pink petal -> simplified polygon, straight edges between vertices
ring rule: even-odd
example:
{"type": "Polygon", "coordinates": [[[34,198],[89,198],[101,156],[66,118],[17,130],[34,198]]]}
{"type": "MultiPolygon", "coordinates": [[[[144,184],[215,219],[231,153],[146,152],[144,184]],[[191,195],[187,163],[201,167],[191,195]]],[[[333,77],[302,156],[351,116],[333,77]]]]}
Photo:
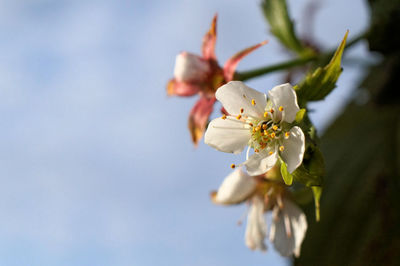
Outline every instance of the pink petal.
{"type": "Polygon", "coordinates": [[[200,97],[200,98],[192,109],[189,115],[188,127],[191,134],[192,140],[196,146],[203,135],[207,125],[208,119],[213,110],[213,106],[217,98],[200,97]]]}
{"type": "Polygon", "coordinates": [[[247,55],[256,49],[266,44],[268,42],[266,41],[265,41],[251,47],[245,49],[236,54],[228,60],[225,64],[223,69],[224,71],[224,75],[226,82],[233,80],[236,68],[240,60],[247,55]]]}
{"type": "Polygon", "coordinates": [[[213,18],[211,26],[209,30],[205,35],[203,38],[202,50],[203,58],[206,59],[212,59],[216,60],[215,49],[216,40],[217,36],[216,28],[217,18],[217,14],[215,14],[214,18],[213,18]]]}
{"type": "Polygon", "coordinates": [[[210,73],[211,69],[211,65],[209,61],[197,55],[190,53],[184,51],[178,54],[176,58],[174,72],[174,77],[176,81],[183,82],[188,82],[192,83],[195,82],[204,82],[207,78],[210,73]]]}
{"type": "Polygon", "coordinates": [[[168,96],[172,96],[176,95],[177,96],[191,96],[196,94],[201,90],[201,86],[199,84],[186,82],[180,82],[174,79],[173,79],[168,82],[167,87],[167,94],[168,96]]]}

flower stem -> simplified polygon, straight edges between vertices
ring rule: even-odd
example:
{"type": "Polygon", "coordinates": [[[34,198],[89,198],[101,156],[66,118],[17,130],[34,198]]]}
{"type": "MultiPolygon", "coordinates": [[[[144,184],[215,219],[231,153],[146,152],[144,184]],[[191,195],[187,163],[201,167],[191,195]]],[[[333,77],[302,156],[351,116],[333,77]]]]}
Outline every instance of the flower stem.
{"type": "MultiPolygon", "coordinates": [[[[241,72],[236,72],[235,75],[234,80],[239,80],[243,81],[264,75],[270,73],[291,68],[294,67],[304,65],[308,63],[313,61],[317,61],[324,58],[331,58],[335,50],[330,50],[324,53],[318,54],[313,54],[297,58],[284,62],[259,68],[253,70],[241,72]]],[[[349,48],[360,41],[366,37],[365,32],[356,36],[352,39],[347,42],[346,48],[349,48]]]]}
{"type": "Polygon", "coordinates": [[[285,62],[256,69],[248,71],[240,72],[235,73],[235,80],[239,80],[243,81],[260,76],[270,73],[274,72],[291,68],[296,66],[303,65],[307,63],[317,59],[319,57],[314,55],[310,56],[301,58],[296,58],[296,59],[285,62]]]}

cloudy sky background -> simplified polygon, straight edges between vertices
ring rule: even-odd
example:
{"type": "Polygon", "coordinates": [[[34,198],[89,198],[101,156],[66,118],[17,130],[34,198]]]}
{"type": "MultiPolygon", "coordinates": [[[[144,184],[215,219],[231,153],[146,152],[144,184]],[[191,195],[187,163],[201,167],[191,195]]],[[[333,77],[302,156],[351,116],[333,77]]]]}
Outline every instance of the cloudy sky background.
{"type": "MultiPolygon", "coordinates": [[[[209,192],[217,187],[230,170],[229,164],[242,162],[243,157],[220,153],[201,143],[197,150],[192,147],[187,129],[187,115],[196,98],[167,98],[164,85],[172,75],[175,57],[182,49],[199,54],[202,36],[208,29],[214,13],[219,13],[217,55],[221,63],[239,50],[266,39],[271,42],[244,59],[239,66],[239,71],[285,60],[288,56],[269,33],[257,1],[221,0],[127,1],[83,0],[2,0],[0,7],[0,151],[0,265],[278,265],[285,264],[270,244],[267,254],[249,251],[243,241],[245,227],[235,224],[246,210],[245,206],[225,208],[213,205],[209,200],[209,192]]],[[[314,35],[324,47],[335,47],[348,28],[354,36],[366,28],[368,11],[363,0],[346,1],[322,0],[314,28],[314,35]]],[[[313,118],[319,129],[323,129],[348,100],[360,72],[359,68],[345,66],[338,89],[322,103],[316,104],[313,118]]],[[[305,33],[304,8],[309,1],[288,1],[299,31],[305,33]]],[[[281,74],[251,81],[249,85],[264,92],[280,82],[281,74]]],[[[348,53],[349,57],[366,57],[366,46],[362,43],[348,53]]]]}

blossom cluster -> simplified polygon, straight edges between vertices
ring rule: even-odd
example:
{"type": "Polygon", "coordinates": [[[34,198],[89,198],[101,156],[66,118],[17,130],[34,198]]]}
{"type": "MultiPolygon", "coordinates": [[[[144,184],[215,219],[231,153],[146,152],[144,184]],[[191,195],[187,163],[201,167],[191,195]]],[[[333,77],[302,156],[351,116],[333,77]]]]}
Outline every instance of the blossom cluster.
{"type": "MultiPolygon", "coordinates": [[[[237,64],[245,56],[266,43],[265,41],[239,52],[220,67],[215,55],[216,31],[217,16],[214,16],[210,29],[203,38],[202,57],[186,52],[180,53],[176,59],[173,79],[168,82],[167,89],[168,95],[186,96],[199,95],[199,99],[189,114],[189,129],[195,146],[204,135],[204,143],[221,152],[239,154],[246,150],[245,160],[240,164],[231,164],[233,172],[226,177],[217,191],[210,194],[214,204],[229,205],[248,202],[249,206],[245,237],[245,243],[251,250],[267,251],[266,236],[282,256],[300,256],[301,245],[304,239],[308,226],[306,216],[296,202],[295,187],[300,187],[313,194],[316,208],[316,219],[319,220],[319,205],[324,167],[323,157],[317,146],[315,130],[306,113],[307,102],[321,100],[332,91],[341,72],[340,63],[348,32],[328,64],[323,68],[318,68],[295,87],[288,83],[275,86],[265,93],[251,88],[238,79],[243,76],[235,72],[237,64]],[[216,101],[222,104],[222,115],[208,122],[216,101]],[[292,181],[296,181],[297,186],[292,186],[292,181]]],[[[297,50],[302,55],[309,55],[310,49],[297,50]]],[[[286,47],[293,47],[287,43],[286,47]]]]}

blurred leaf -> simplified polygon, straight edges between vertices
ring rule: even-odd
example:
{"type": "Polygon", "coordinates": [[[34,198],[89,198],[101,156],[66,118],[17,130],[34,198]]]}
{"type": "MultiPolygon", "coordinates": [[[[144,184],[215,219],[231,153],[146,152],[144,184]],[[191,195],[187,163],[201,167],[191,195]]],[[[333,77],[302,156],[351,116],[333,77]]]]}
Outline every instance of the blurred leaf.
{"type": "Polygon", "coordinates": [[[293,176],[288,172],[286,163],[282,160],[280,158],[281,168],[280,166],[281,174],[286,185],[291,186],[293,182],[293,176]]]}
{"type": "Polygon", "coordinates": [[[287,7],[286,0],[264,0],[262,3],[262,8],[264,15],[268,21],[270,25],[270,30],[279,40],[284,46],[300,55],[308,54],[313,51],[309,49],[304,47],[300,41],[297,37],[294,30],[294,26],[289,16],[287,7]]]}
{"type": "Polygon", "coordinates": [[[296,122],[298,123],[302,122],[303,119],[306,112],[306,109],[302,108],[304,109],[300,109],[297,113],[295,119],[296,122]]]}
{"type": "Polygon", "coordinates": [[[308,74],[304,80],[297,86],[295,87],[298,97],[301,106],[310,101],[318,101],[323,99],[336,87],[336,83],[342,71],[341,64],[341,60],[343,52],[345,47],[346,41],[348,35],[348,31],[347,31],[341,43],[334,54],[329,64],[322,68],[320,67],[316,69],[313,73],[308,74]]]}
{"type": "Polygon", "coordinates": [[[320,221],[320,199],[322,192],[322,187],[314,186],[313,185],[312,189],[314,197],[315,207],[315,213],[316,221],[320,221]]]}
{"type": "Polygon", "coordinates": [[[325,172],[325,168],[323,156],[319,149],[315,147],[310,148],[306,150],[302,165],[297,168],[293,173],[294,180],[303,184],[309,187],[318,186],[322,186],[323,180],[323,176],[325,172]]]}

